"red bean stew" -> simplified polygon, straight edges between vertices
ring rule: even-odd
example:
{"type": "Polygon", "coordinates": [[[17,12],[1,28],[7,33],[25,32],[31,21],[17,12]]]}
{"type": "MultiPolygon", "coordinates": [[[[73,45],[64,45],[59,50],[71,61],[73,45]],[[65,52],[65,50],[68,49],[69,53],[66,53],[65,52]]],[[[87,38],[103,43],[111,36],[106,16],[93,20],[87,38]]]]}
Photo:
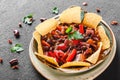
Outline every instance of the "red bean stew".
{"type": "Polygon", "coordinates": [[[81,24],[59,24],[56,29],[50,32],[46,35],[42,36],[41,41],[44,54],[48,56],[53,57],[55,58],[59,65],[61,65],[67,62],[76,61],[85,61],[85,59],[89,57],[91,55],[97,50],[99,46],[98,47],[98,42],[100,42],[100,38],[98,33],[96,29],[96,32],[94,28],[90,28],[81,24]]]}

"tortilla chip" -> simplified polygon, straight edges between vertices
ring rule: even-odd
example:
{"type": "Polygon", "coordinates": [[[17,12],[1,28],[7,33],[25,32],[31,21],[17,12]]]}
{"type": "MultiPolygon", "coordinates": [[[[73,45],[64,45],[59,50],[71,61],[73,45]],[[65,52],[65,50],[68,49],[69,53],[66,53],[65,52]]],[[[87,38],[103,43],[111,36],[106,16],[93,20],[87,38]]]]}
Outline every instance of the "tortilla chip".
{"type": "Polygon", "coordinates": [[[45,35],[56,28],[58,24],[58,20],[57,20],[53,18],[52,18],[50,19],[49,19],[41,23],[35,28],[37,32],[38,31],[43,37],[45,35]]]}
{"type": "Polygon", "coordinates": [[[98,61],[101,50],[103,44],[102,43],[101,41],[98,49],[98,50],[85,60],[89,62],[93,64],[94,64],[98,61]]]}
{"type": "Polygon", "coordinates": [[[39,33],[40,32],[34,31],[33,34],[33,36],[37,43],[37,49],[39,54],[43,55],[43,51],[41,43],[41,37],[39,33]]]}
{"type": "Polygon", "coordinates": [[[86,13],[84,16],[83,22],[82,22],[85,26],[90,27],[96,29],[96,28],[102,19],[102,17],[94,13],[86,13]]]}
{"type": "Polygon", "coordinates": [[[98,26],[98,32],[100,36],[101,40],[103,44],[102,49],[104,50],[109,48],[110,46],[110,41],[107,35],[106,34],[106,33],[103,27],[102,26],[98,26]]]}
{"type": "Polygon", "coordinates": [[[82,19],[81,21],[81,15],[80,17],[81,11],[81,7],[77,6],[75,6],[70,8],[69,8],[62,12],[59,18],[61,23],[81,23],[82,19]]]}
{"type": "Polygon", "coordinates": [[[35,54],[40,60],[49,64],[50,62],[53,66],[58,67],[59,67],[58,63],[56,62],[55,58],[44,55],[41,55],[35,52],[35,54]]]}
{"type": "Polygon", "coordinates": [[[60,68],[61,68],[74,67],[83,66],[81,67],[85,66],[87,67],[91,66],[91,64],[87,62],[78,61],[74,61],[72,62],[68,62],[60,66],[60,68]]]}

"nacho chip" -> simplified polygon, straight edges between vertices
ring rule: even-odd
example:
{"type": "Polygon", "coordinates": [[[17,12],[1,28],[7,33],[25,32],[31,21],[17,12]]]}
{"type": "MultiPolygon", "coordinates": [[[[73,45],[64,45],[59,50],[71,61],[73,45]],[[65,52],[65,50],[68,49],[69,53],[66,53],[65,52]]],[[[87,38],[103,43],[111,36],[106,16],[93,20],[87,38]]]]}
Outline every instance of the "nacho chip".
{"type": "Polygon", "coordinates": [[[34,31],[33,34],[33,36],[37,43],[37,49],[39,54],[43,55],[43,51],[41,43],[41,37],[39,33],[40,32],[34,31]]]}
{"type": "Polygon", "coordinates": [[[87,67],[91,66],[91,64],[86,62],[78,61],[80,62],[76,61],[72,61],[74,62],[68,62],[60,66],[60,68],[61,68],[74,67],[83,66],[81,67],[85,66],[87,67]]]}
{"type": "Polygon", "coordinates": [[[89,27],[96,29],[96,28],[102,19],[102,17],[94,13],[86,13],[85,15],[82,23],[86,26],[89,27]]]}
{"type": "Polygon", "coordinates": [[[89,62],[93,64],[94,64],[98,61],[101,50],[103,44],[102,43],[101,41],[98,49],[98,50],[85,60],[89,62]]]}
{"type": "Polygon", "coordinates": [[[107,35],[106,34],[106,33],[103,27],[102,26],[98,26],[98,32],[100,36],[101,40],[103,44],[102,49],[104,50],[109,48],[110,46],[110,41],[107,35]]]}
{"type": "Polygon", "coordinates": [[[81,14],[80,16],[82,9],[81,11],[81,7],[75,6],[70,8],[69,8],[62,12],[60,16],[60,18],[59,18],[61,23],[81,23],[82,19],[81,14]]]}
{"type": "Polygon", "coordinates": [[[57,27],[58,24],[58,20],[57,20],[53,18],[49,19],[41,23],[35,28],[37,32],[38,31],[42,36],[53,30],[57,27]]]}
{"type": "Polygon", "coordinates": [[[35,52],[35,54],[40,60],[49,64],[50,62],[53,66],[58,67],[59,67],[58,63],[56,62],[55,58],[44,55],[41,55],[35,52]]]}

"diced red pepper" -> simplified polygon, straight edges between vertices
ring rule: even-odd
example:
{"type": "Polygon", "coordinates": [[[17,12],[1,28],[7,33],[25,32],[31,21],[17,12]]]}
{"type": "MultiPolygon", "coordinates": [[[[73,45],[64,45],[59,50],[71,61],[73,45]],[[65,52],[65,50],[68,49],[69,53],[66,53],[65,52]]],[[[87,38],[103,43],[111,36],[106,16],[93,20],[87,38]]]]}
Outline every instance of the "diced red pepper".
{"type": "Polygon", "coordinates": [[[50,47],[50,44],[44,40],[40,41],[42,42],[42,45],[50,47]]]}
{"type": "Polygon", "coordinates": [[[63,42],[61,45],[60,43],[57,47],[58,51],[59,50],[65,51],[67,48],[67,47],[63,42]]]}
{"type": "Polygon", "coordinates": [[[55,57],[54,58],[56,57],[54,53],[55,52],[49,51],[47,55],[51,57],[55,57]]]}
{"type": "Polygon", "coordinates": [[[62,58],[64,56],[64,52],[60,50],[55,50],[54,52],[55,58],[58,63],[63,63],[62,58]]]}
{"type": "Polygon", "coordinates": [[[79,32],[82,34],[84,34],[84,27],[81,23],[79,26],[79,32]]]}
{"type": "Polygon", "coordinates": [[[71,62],[74,58],[76,55],[77,51],[78,50],[74,49],[72,51],[68,56],[66,60],[67,62],[71,62]]]}
{"type": "Polygon", "coordinates": [[[79,41],[80,40],[74,40],[76,39],[72,40],[73,45],[78,45],[79,41]]]}

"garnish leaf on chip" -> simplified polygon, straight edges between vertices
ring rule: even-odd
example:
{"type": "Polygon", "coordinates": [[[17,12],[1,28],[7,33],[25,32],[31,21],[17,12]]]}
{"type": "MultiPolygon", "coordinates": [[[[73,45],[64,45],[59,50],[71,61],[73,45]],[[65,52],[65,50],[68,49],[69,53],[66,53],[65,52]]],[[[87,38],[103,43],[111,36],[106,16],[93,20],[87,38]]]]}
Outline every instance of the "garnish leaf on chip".
{"type": "Polygon", "coordinates": [[[18,52],[22,52],[24,50],[21,45],[22,44],[14,44],[16,45],[12,47],[11,50],[12,53],[18,52]]]}
{"type": "Polygon", "coordinates": [[[84,18],[84,11],[82,10],[80,15],[81,17],[81,23],[84,18]]]}

